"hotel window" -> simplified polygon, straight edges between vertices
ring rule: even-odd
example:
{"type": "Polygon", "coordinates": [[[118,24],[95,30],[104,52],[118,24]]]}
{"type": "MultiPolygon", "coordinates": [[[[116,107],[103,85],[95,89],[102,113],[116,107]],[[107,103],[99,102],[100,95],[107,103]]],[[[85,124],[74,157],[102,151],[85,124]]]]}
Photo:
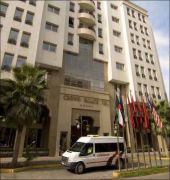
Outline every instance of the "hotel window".
{"type": "Polygon", "coordinates": [[[74,18],[73,17],[69,17],[69,27],[74,28],[74,18]]]}
{"type": "Polygon", "coordinates": [[[145,29],[145,33],[148,37],[148,30],[145,26],[144,28],[145,29]]]}
{"type": "Polygon", "coordinates": [[[70,6],[69,10],[72,12],[76,11],[75,10],[75,3],[71,2],[70,1],[70,6]]]}
{"type": "Polygon", "coordinates": [[[8,43],[16,45],[17,43],[17,39],[19,31],[20,30],[12,29],[11,29],[8,40],[8,43]]]}
{"type": "Polygon", "coordinates": [[[101,10],[101,3],[99,2],[97,2],[97,9],[101,10]]]}
{"type": "Polygon", "coordinates": [[[6,15],[7,10],[8,6],[8,4],[0,2],[0,16],[1,16],[5,17],[6,15]]]}
{"type": "Polygon", "coordinates": [[[131,42],[134,43],[135,43],[134,36],[134,34],[132,33],[130,34],[131,38],[131,42]]]}
{"type": "Polygon", "coordinates": [[[57,45],[52,43],[46,42],[44,40],[43,45],[43,49],[51,52],[56,52],[57,45]]]}
{"type": "Polygon", "coordinates": [[[140,25],[140,30],[142,34],[144,34],[143,27],[144,26],[140,25]]]}
{"type": "Polygon", "coordinates": [[[148,49],[151,49],[150,41],[148,39],[147,41],[148,49]]]}
{"type": "Polygon", "coordinates": [[[154,80],[157,81],[157,79],[156,70],[153,70],[153,72],[154,80]]]}
{"type": "Polygon", "coordinates": [[[143,43],[143,47],[147,48],[146,47],[146,40],[143,38],[142,37],[143,43]]]}
{"type": "Polygon", "coordinates": [[[101,23],[102,23],[102,19],[101,21],[102,17],[99,13],[98,15],[98,22],[101,23]]]}
{"type": "Polygon", "coordinates": [[[142,62],[143,58],[142,60],[142,54],[140,50],[138,50],[139,61],[140,59],[142,62]]]}
{"type": "Polygon", "coordinates": [[[138,23],[134,22],[134,28],[137,32],[137,24],[138,23]]]}
{"type": "Polygon", "coordinates": [[[16,67],[20,67],[24,64],[26,63],[27,58],[22,56],[18,56],[17,60],[16,67]]]}
{"type": "Polygon", "coordinates": [[[58,7],[50,5],[49,3],[48,6],[48,11],[53,13],[58,14],[60,13],[60,9],[58,7]]]}
{"type": "Polygon", "coordinates": [[[103,44],[99,43],[99,54],[104,54],[103,49],[103,44]]]}
{"type": "Polygon", "coordinates": [[[133,29],[132,28],[132,22],[133,21],[129,20],[129,28],[133,29]]]}
{"type": "Polygon", "coordinates": [[[130,10],[127,6],[127,13],[130,17],[130,10]]]}
{"type": "Polygon", "coordinates": [[[144,24],[146,22],[144,14],[142,17],[144,24]]]}
{"type": "Polygon", "coordinates": [[[143,85],[144,89],[144,91],[146,98],[148,95],[148,89],[146,84],[143,85]]]}
{"type": "Polygon", "coordinates": [[[159,87],[156,87],[157,97],[158,99],[162,99],[161,98],[159,87]]]}
{"type": "Polygon", "coordinates": [[[143,93],[142,92],[142,88],[141,83],[137,83],[138,87],[139,95],[140,97],[143,93]]]}
{"type": "Polygon", "coordinates": [[[145,53],[145,58],[147,63],[149,63],[149,60],[148,53],[145,53]]]}
{"type": "Polygon", "coordinates": [[[151,86],[152,97],[155,98],[156,98],[154,86],[151,86]]]}
{"type": "Polygon", "coordinates": [[[137,65],[135,65],[136,75],[136,76],[140,76],[139,70],[139,66],[137,65]]]}
{"type": "Polygon", "coordinates": [[[45,28],[48,30],[55,32],[59,31],[58,30],[58,25],[53,24],[49,22],[46,22],[45,28]]]}
{"type": "Polygon", "coordinates": [[[32,6],[36,6],[36,0],[29,0],[29,4],[34,5],[32,6]]]}
{"type": "Polygon", "coordinates": [[[11,69],[11,67],[14,56],[13,54],[5,53],[4,56],[2,64],[1,69],[5,71],[10,71],[11,69]]]}
{"type": "Polygon", "coordinates": [[[20,22],[22,21],[23,10],[18,8],[17,7],[15,11],[14,18],[13,19],[20,22]]]}
{"type": "Polygon", "coordinates": [[[124,69],[124,64],[116,62],[116,69],[123,71],[124,69]]]}
{"type": "Polygon", "coordinates": [[[136,50],[137,49],[133,48],[133,56],[136,60],[137,59],[137,55],[136,50]]]}
{"type": "Polygon", "coordinates": [[[112,21],[118,23],[119,23],[119,19],[113,16],[112,17],[112,21]]]}
{"type": "Polygon", "coordinates": [[[150,58],[151,64],[154,64],[153,55],[150,54],[150,58]]]}
{"type": "Polygon", "coordinates": [[[132,17],[136,18],[135,17],[135,13],[133,9],[132,11],[132,17]]]}
{"type": "Polygon", "coordinates": [[[114,30],[113,31],[113,35],[117,37],[120,37],[121,33],[121,32],[114,30]]]}
{"type": "Polygon", "coordinates": [[[141,22],[141,15],[142,14],[138,13],[138,18],[141,22]]]}
{"type": "Polygon", "coordinates": [[[123,50],[122,47],[116,46],[114,46],[115,51],[119,53],[122,53],[123,50]]]}
{"type": "Polygon", "coordinates": [[[70,45],[73,45],[73,39],[74,35],[70,33],[68,33],[68,42],[66,42],[70,45]]]}
{"type": "Polygon", "coordinates": [[[141,66],[141,72],[142,78],[143,78],[147,77],[145,75],[144,67],[142,66],[141,66]]]}
{"type": "Polygon", "coordinates": [[[139,38],[140,37],[136,35],[136,41],[137,45],[140,45],[139,38]]]}
{"type": "Polygon", "coordinates": [[[98,37],[103,38],[103,36],[102,29],[100,28],[98,28],[98,37]]]}
{"type": "Polygon", "coordinates": [[[23,47],[28,48],[29,46],[29,42],[31,34],[26,32],[23,32],[20,45],[23,47]]]}
{"type": "Polygon", "coordinates": [[[25,23],[31,25],[33,24],[33,21],[34,13],[30,12],[27,12],[26,19],[25,18],[25,23]]]}
{"type": "Polygon", "coordinates": [[[119,7],[113,4],[110,5],[112,9],[117,10],[118,8],[119,7]]]}
{"type": "Polygon", "coordinates": [[[148,70],[149,79],[152,80],[152,78],[151,69],[149,67],[148,70]]]}

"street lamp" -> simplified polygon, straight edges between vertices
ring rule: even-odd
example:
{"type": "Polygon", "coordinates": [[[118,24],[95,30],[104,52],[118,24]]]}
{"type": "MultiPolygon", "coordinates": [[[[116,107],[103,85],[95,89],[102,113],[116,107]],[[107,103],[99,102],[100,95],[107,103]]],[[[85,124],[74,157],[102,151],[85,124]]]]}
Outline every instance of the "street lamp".
{"type": "Polygon", "coordinates": [[[79,128],[81,131],[81,135],[82,137],[82,133],[83,123],[86,123],[86,131],[88,132],[89,131],[89,127],[88,120],[83,120],[81,115],[80,117],[79,115],[79,119],[77,120],[76,121],[77,126],[76,124],[78,130],[79,128]]]}

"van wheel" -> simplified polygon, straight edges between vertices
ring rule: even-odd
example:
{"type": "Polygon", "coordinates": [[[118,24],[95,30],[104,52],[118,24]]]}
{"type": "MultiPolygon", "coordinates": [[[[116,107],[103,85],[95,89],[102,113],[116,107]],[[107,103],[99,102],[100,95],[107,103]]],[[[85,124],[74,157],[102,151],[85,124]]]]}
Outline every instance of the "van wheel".
{"type": "MultiPolygon", "coordinates": [[[[124,163],[123,159],[120,159],[120,169],[123,169],[124,167],[124,163]]],[[[117,160],[115,165],[117,170],[118,168],[119,170],[119,160],[117,160]]]]}
{"type": "Polygon", "coordinates": [[[85,168],[83,163],[82,162],[78,162],[76,165],[75,169],[75,173],[80,174],[82,174],[83,173],[85,168]]]}

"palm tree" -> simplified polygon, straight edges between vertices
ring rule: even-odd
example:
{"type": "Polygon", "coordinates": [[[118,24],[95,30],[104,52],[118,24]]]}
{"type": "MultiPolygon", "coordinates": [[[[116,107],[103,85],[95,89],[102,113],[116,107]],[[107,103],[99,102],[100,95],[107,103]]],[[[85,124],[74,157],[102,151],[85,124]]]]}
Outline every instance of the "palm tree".
{"type": "Polygon", "coordinates": [[[44,100],[43,95],[44,90],[46,87],[46,81],[44,77],[45,77],[46,71],[30,65],[23,65],[22,67],[13,69],[13,80],[11,79],[0,79],[0,84],[1,88],[0,93],[0,104],[2,108],[1,109],[0,114],[1,120],[3,119],[8,124],[12,124],[16,127],[17,131],[17,135],[13,154],[12,165],[14,168],[17,164],[18,157],[19,153],[19,149],[23,127],[28,127],[40,119],[43,110],[44,111],[45,106],[47,110],[48,108],[43,104],[44,100]]]}

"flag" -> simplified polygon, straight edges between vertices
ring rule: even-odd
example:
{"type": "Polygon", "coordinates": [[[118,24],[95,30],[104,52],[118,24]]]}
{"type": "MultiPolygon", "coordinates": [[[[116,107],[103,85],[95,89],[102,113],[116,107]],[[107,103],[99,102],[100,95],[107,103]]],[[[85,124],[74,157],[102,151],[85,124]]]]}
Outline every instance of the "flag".
{"type": "Polygon", "coordinates": [[[130,102],[129,97],[127,98],[128,104],[128,109],[130,118],[131,124],[133,128],[136,128],[135,123],[133,117],[133,110],[130,102]]]}
{"type": "Polygon", "coordinates": [[[147,98],[150,109],[151,109],[154,120],[158,128],[162,128],[163,126],[163,124],[156,110],[155,104],[154,103],[152,99],[150,98],[152,97],[149,97],[147,98]]]}
{"type": "Polygon", "coordinates": [[[116,93],[116,106],[117,116],[119,124],[123,127],[124,126],[124,122],[121,110],[121,106],[119,98],[118,97],[116,93]]]}
{"type": "Polygon", "coordinates": [[[131,97],[131,104],[133,112],[133,118],[135,125],[135,126],[138,130],[140,126],[139,127],[139,123],[137,119],[137,110],[136,105],[134,101],[132,94],[131,97]]]}
{"type": "Polygon", "coordinates": [[[147,110],[144,100],[143,96],[142,98],[142,107],[144,114],[144,128],[149,129],[150,127],[149,119],[147,110]]]}
{"type": "Polygon", "coordinates": [[[136,95],[136,100],[138,111],[138,117],[137,117],[139,120],[141,127],[143,124],[142,125],[143,121],[143,110],[139,101],[138,97],[136,95]]]}
{"type": "Polygon", "coordinates": [[[125,122],[125,114],[124,109],[122,96],[120,94],[119,98],[120,98],[119,102],[120,102],[122,117],[123,117],[123,121],[125,122]]]}

